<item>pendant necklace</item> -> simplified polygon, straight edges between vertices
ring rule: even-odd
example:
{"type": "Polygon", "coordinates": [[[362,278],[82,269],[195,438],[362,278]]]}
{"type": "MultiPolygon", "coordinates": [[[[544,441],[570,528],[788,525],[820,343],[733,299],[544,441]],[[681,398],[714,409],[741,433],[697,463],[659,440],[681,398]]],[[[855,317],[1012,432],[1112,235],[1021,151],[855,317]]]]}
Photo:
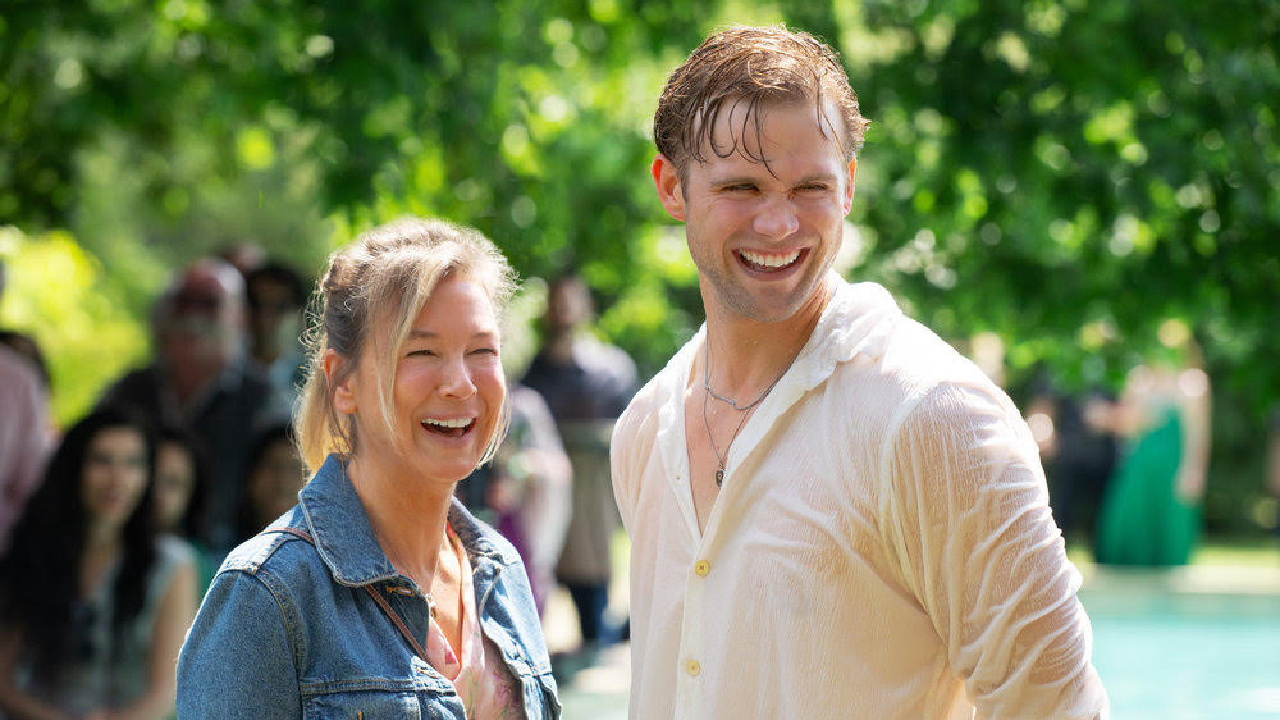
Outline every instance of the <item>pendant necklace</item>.
{"type": "Polygon", "coordinates": [[[702,417],[707,435],[717,462],[715,481],[717,488],[722,488],[728,452],[744,425],[752,410],[766,398],[794,363],[799,354],[799,349],[788,363],[761,394],[749,403],[741,406],[733,400],[717,393],[709,386],[710,342],[708,337],[706,348],[703,383],[704,387],[704,394],[702,408],[702,417]],[[708,398],[712,397],[727,404],[742,415],[730,439],[723,456],[721,454],[712,434],[707,413],[708,398]]]}

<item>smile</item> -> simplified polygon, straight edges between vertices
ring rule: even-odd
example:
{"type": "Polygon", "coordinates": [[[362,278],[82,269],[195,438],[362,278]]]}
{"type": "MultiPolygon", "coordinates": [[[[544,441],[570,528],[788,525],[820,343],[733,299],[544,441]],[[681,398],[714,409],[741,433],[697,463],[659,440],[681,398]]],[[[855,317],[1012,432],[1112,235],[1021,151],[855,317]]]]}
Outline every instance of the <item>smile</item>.
{"type": "Polygon", "coordinates": [[[804,253],[802,249],[798,249],[783,253],[767,253],[743,250],[737,252],[738,256],[750,269],[762,272],[772,272],[786,269],[797,263],[804,253]]]}
{"type": "Polygon", "coordinates": [[[420,423],[426,431],[451,437],[461,437],[470,431],[476,424],[475,418],[455,418],[453,419],[424,420],[420,423]]]}

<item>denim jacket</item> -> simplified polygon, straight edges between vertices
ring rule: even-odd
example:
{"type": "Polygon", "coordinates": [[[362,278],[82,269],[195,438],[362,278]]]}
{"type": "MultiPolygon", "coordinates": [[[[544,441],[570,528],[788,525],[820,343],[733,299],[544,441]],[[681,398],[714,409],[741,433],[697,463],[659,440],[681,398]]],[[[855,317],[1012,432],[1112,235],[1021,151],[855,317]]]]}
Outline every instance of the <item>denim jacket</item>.
{"type": "MultiPolygon", "coordinates": [[[[465,711],[452,683],[419,657],[363,586],[370,585],[388,601],[421,644],[426,645],[429,617],[423,594],[413,581],[396,571],[379,546],[365,510],[336,456],[330,456],[300,494],[300,503],[265,531],[236,548],[227,558],[209,588],[179,657],[177,710],[180,720],[252,718],[265,720],[341,718],[377,720],[388,718],[465,718],[465,711]],[[314,545],[286,532],[271,532],[279,527],[291,527],[312,535],[314,545]]],[[[553,720],[561,715],[557,690],[524,567],[512,545],[454,501],[448,520],[469,554],[482,632],[499,650],[510,672],[522,685],[526,719],[553,720]]]]}

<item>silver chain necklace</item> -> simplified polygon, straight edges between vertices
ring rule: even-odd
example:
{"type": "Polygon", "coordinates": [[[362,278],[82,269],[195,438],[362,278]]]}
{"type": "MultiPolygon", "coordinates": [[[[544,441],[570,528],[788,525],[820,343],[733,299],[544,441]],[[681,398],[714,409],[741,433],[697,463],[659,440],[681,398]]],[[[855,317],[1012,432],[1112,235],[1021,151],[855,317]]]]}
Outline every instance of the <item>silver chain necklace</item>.
{"type": "Polygon", "coordinates": [[[750,414],[751,410],[763,401],[791,368],[799,354],[799,349],[788,363],[761,394],[750,403],[740,406],[734,401],[715,392],[709,384],[710,344],[708,337],[704,369],[704,394],[702,408],[702,417],[707,435],[717,461],[715,480],[717,488],[722,488],[727,454],[750,414]],[[741,412],[742,416],[738,423],[722,456],[715,442],[710,426],[707,413],[708,397],[712,397],[731,406],[735,410],[741,412]]]}

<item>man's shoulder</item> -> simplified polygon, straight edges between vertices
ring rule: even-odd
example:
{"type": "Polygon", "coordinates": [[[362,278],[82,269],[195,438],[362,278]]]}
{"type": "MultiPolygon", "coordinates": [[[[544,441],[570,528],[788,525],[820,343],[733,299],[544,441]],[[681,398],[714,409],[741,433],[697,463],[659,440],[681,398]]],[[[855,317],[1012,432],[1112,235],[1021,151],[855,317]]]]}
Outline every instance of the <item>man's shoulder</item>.
{"type": "Polygon", "coordinates": [[[108,385],[101,402],[118,403],[122,402],[142,408],[148,412],[157,413],[159,409],[163,383],[161,371],[155,364],[128,369],[108,385]]]}
{"type": "Polygon", "coordinates": [[[648,380],[633,396],[615,426],[614,441],[638,441],[643,433],[651,439],[656,432],[662,408],[674,400],[672,396],[683,388],[683,378],[687,375],[690,364],[690,358],[700,343],[700,337],[695,337],[687,342],[668,362],[665,367],[648,380]]]}
{"type": "Polygon", "coordinates": [[[900,381],[909,384],[931,385],[952,380],[969,380],[976,374],[982,374],[975,364],[961,353],[957,348],[922,323],[904,315],[898,322],[892,335],[886,345],[882,360],[885,371],[900,381]]]}
{"type": "Polygon", "coordinates": [[[632,398],[615,424],[614,435],[614,442],[635,440],[637,435],[642,432],[648,420],[656,421],[657,413],[662,403],[660,398],[662,394],[661,382],[662,372],[648,381],[632,398]]]}

